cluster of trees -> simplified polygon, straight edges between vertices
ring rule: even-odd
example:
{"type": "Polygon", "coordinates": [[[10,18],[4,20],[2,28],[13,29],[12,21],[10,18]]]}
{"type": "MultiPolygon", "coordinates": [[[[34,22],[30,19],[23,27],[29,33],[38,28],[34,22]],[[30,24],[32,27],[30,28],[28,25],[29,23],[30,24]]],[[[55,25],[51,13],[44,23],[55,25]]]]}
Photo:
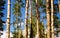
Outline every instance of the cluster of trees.
{"type": "MultiPolygon", "coordinates": [[[[59,25],[60,25],[60,18],[57,15],[59,14],[58,12],[60,11],[60,1],[58,0],[58,4],[56,4],[54,3],[54,0],[25,0],[25,2],[23,0],[14,0],[14,3],[13,3],[13,12],[12,12],[14,16],[13,25],[14,26],[13,38],[28,38],[28,34],[29,32],[28,31],[30,29],[30,35],[29,36],[30,36],[30,38],[35,38],[37,36],[37,38],[54,38],[54,35],[55,35],[55,30],[54,29],[57,29],[56,34],[57,32],[60,32],[60,30],[58,30],[58,29],[60,29],[60,26],[59,25]],[[21,29],[21,22],[23,22],[24,19],[22,19],[22,16],[23,15],[21,10],[22,8],[25,8],[25,32],[26,33],[24,37],[22,32],[22,29],[21,29]],[[44,19],[46,19],[45,23],[47,21],[46,27],[44,23],[44,19]],[[42,16],[42,18],[41,18],[41,13],[43,15],[44,12],[45,16],[42,16]],[[45,31],[46,31],[46,34],[45,34],[45,31]],[[46,31],[47,30],[47,31],[46,31]]],[[[10,38],[10,25],[12,24],[10,23],[11,9],[10,7],[11,7],[11,0],[8,0],[8,9],[7,9],[7,21],[6,21],[7,28],[6,28],[6,38],[10,38]]],[[[1,4],[0,4],[0,25],[2,30],[3,23],[5,23],[4,21],[2,21],[2,18],[4,14],[2,13],[2,11],[4,8],[3,7],[5,3],[5,1],[1,0],[1,4]]]]}

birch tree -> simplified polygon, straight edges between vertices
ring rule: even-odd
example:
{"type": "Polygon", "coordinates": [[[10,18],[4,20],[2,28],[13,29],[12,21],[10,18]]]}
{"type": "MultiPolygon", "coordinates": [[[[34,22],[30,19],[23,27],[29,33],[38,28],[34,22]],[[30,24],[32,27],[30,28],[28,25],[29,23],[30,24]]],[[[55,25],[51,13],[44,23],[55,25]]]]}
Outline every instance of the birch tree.
{"type": "Polygon", "coordinates": [[[10,5],[10,1],[12,0],[8,0],[8,4],[7,13],[7,23],[6,21],[7,25],[6,32],[6,35],[7,33],[6,38],[10,38],[10,15],[11,13],[10,10],[11,12],[10,8],[11,10],[10,5]]]}

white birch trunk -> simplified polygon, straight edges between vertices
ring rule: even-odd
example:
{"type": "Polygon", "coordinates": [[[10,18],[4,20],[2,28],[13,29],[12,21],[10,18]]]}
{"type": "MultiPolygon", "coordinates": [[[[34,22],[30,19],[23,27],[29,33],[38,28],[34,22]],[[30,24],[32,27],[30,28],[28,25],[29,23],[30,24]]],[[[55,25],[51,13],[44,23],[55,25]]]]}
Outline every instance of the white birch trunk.
{"type": "Polygon", "coordinates": [[[51,38],[54,38],[54,8],[53,6],[54,2],[53,4],[54,0],[51,0],[51,31],[52,35],[51,33],[51,38]]]}
{"type": "Polygon", "coordinates": [[[10,0],[8,0],[8,4],[7,15],[7,20],[6,24],[7,22],[6,34],[6,38],[10,38],[10,12],[11,14],[10,9],[10,0]]]}
{"type": "Polygon", "coordinates": [[[46,0],[46,10],[47,22],[47,38],[50,38],[50,11],[49,6],[50,8],[49,1],[50,0],[46,0]]]}
{"type": "Polygon", "coordinates": [[[28,38],[28,0],[26,0],[26,9],[25,16],[25,20],[26,32],[25,38],[28,38]]]}
{"type": "Polygon", "coordinates": [[[36,10],[37,22],[37,38],[40,38],[40,28],[39,30],[40,26],[39,28],[40,17],[40,13],[38,11],[38,0],[34,0],[36,1],[36,10]]]}

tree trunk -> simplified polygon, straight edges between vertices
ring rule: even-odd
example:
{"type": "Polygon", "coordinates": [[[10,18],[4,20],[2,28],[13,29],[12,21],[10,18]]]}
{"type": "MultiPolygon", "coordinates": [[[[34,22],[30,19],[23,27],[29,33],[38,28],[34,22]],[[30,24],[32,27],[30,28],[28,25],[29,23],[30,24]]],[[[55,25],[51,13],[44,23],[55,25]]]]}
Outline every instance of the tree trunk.
{"type": "Polygon", "coordinates": [[[51,38],[51,35],[50,30],[51,26],[50,23],[51,25],[50,20],[50,0],[46,0],[46,9],[47,21],[47,38],[51,38]]]}
{"type": "Polygon", "coordinates": [[[19,27],[21,28],[18,28],[18,38],[21,38],[22,31],[21,26],[21,16],[20,18],[20,26],[19,27]]]}
{"type": "Polygon", "coordinates": [[[26,0],[26,10],[25,21],[26,30],[26,34],[25,38],[28,38],[28,0],[26,0]]]}
{"type": "Polygon", "coordinates": [[[16,33],[16,38],[18,38],[18,7],[19,9],[18,5],[18,1],[16,1],[17,5],[17,11],[16,15],[17,13],[16,20],[17,20],[16,23],[16,31],[17,35],[16,33]]]}
{"type": "Polygon", "coordinates": [[[60,13],[60,0],[58,0],[58,3],[59,11],[60,13]]]}
{"type": "Polygon", "coordinates": [[[37,22],[37,38],[40,38],[40,31],[39,27],[40,17],[40,13],[38,11],[38,0],[34,0],[36,1],[36,10],[37,22]]]}
{"type": "Polygon", "coordinates": [[[53,3],[54,5],[53,1],[55,0],[51,0],[51,31],[52,35],[51,33],[51,38],[54,38],[54,18],[53,15],[54,17],[53,13],[54,15],[54,10],[53,3]]]}
{"type": "Polygon", "coordinates": [[[31,25],[30,30],[30,38],[33,38],[33,33],[32,22],[32,8],[31,3],[32,5],[32,0],[29,0],[30,10],[30,27],[31,25]]]}
{"type": "Polygon", "coordinates": [[[7,22],[6,34],[7,34],[6,38],[10,38],[10,0],[8,0],[8,4],[7,15],[7,21],[6,24],[7,22]]]}
{"type": "Polygon", "coordinates": [[[21,38],[22,31],[20,30],[18,30],[18,38],[21,38]]]}

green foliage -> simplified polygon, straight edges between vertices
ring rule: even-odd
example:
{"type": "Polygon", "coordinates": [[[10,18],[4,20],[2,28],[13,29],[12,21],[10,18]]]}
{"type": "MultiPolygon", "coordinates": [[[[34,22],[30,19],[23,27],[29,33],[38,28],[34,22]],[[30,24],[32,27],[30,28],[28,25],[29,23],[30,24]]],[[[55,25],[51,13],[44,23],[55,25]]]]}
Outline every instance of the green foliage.
{"type": "MultiPolygon", "coordinates": [[[[35,3],[35,0],[32,1],[32,25],[30,26],[31,31],[30,31],[31,33],[30,33],[30,38],[34,38],[36,35],[37,34],[37,26],[36,25],[38,24],[36,22],[37,19],[36,19],[36,3],[35,3]]],[[[40,22],[39,26],[40,25],[40,33],[41,33],[41,37],[43,37],[44,38],[43,34],[44,32],[43,31],[44,31],[44,25],[40,22]]],[[[39,8],[43,6],[43,0],[38,0],[38,6],[39,8]]],[[[28,23],[30,23],[30,20],[28,20],[28,23]]],[[[39,12],[39,13],[41,13],[39,12]]],[[[40,10],[40,9],[39,9],[40,10]]]]}
{"type": "MultiPolygon", "coordinates": [[[[35,14],[36,10],[36,4],[35,0],[33,0],[32,3],[33,3],[32,6],[32,26],[29,26],[30,27],[31,31],[30,35],[31,34],[30,36],[32,37],[36,36],[37,32],[37,28],[36,24],[37,26],[36,22],[37,18],[36,20],[36,12],[35,14]]],[[[24,8],[24,3],[22,3],[22,0],[20,1],[21,0],[16,0],[19,2],[15,2],[13,8],[13,13],[15,18],[14,23],[15,24],[17,24],[17,18],[19,22],[21,21],[19,21],[21,16],[22,16],[21,9],[23,6],[24,8]]],[[[54,26],[55,28],[59,28],[60,24],[59,18],[57,17],[57,13],[55,12],[58,12],[58,5],[56,4],[54,4],[54,26]]],[[[40,13],[44,13],[43,12],[46,13],[46,2],[44,3],[43,4],[44,0],[38,0],[38,4],[39,12],[40,13]],[[42,12],[41,12],[40,7],[42,10],[42,12]]],[[[41,38],[43,37],[44,38],[44,32],[45,28],[44,27],[44,23],[43,25],[41,21],[39,25],[40,25],[40,30],[41,38]]],[[[28,18],[29,25],[30,25],[30,20],[28,18]]],[[[44,20],[46,17],[45,15],[44,20]]],[[[50,6],[49,8],[51,8],[50,6]]],[[[22,38],[22,36],[20,37],[22,38]]],[[[40,15],[41,15],[42,14],[40,14],[40,15]]],[[[14,37],[15,37],[15,36],[14,35],[14,37]]]]}
{"type": "Polygon", "coordinates": [[[23,4],[22,0],[18,1],[15,1],[15,3],[13,3],[13,12],[14,10],[13,14],[17,17],[17,14],[20,18],[22,16],[21,9],[23,6],[24,8],[24,2],[23,4]]]}
{"type": "MultiPolygon", "coordinates": [[[[21,30],[20,26],[18,25],[20,22],[20,25],[23,20],[21,19],[22,15],[21,8],[25,6],[24,5],[22,1],[16,0],[14,4],[13,2],[13,8],[14,20],[13,22],[15,31],[14,31],[13,35],[14,34],[13,38],[18,38],[19,37],[19,33],[20,31],[18,30],[21,30]],[[14,25],[17,24],[17,26],[14,25]],[[17,29],[17,33],[16,31],[17,29]]],[[[21,37],[19,38],[23,38],[23,36],[24,35],[20,34],[21,37]]]]}
{"type": "Polygon", "coordinates": [[[21,16],[21,5],[18,4],[18,2],[16,2],[13,7],[14,7],[13,10],[14,10],[13,14],[17,17],[18,16],[16,15],[21,16]],[[17,13],[18,13],[18,14],[17,15],[17,13]]]}
{"type": "Polygon", "coordinates": [[[21,22],[22,19],[21,18],[22,15],[21,10],[22,6],[23,7],[22,3],[24,3],[22,1],[18,2],[19,1],[15,1],[15,3],[13,3],[13,10],[14,18],[14,22],[12,23],[17,24],[20,22],[21,22]]]}
{"type": "Polygon", "coordinates": [[[18,38],[18,35],[20,34],[19,38],[20,36],[20,38],[24,38],[23,33],[22,35],[22,30],[19,31],[15,32],[17,31],[12,32],[13,34],[13,38],[18,38]]]}
{"type": "Polygon", "coordinates": [[[54,4],[54,26],[55,28],[59,28],[60,24],[59,26],[59,17],[56,15],[60,14],[58,12],[58,4],[54,4]]]}
{"type": "Polygon", "coordinates": [[[56,14],[55,12],[54,19],[54,26],[55,28],[59,28],[59,20],[58,22],[59,19],[57,15],[56,14]]]}
{"type": "Polygon", "coordinates": [[[18,33],[19,32],[14,31],[13,34],[13,38],[18,38],[18,35],[17,37],[18,33]]]}
{"type": "MultiPolygon", "coordinates": [[[[31,37],[33,36],[33,38],[36,36],[37,32],[37,28],[36,24],[37,26],[36,21],[36,17],[34,16],[32,16],[32,26],[30,27],[31,29],[31,34],[32,32],[31,37]]],[[[40,24],[40,28],[41,36],[45,37],[44,36],[43,32],[44,34],[44,29],[45,29],[43,24],[40,22],[39,26],[40,24]]]]}
{"type": "Polygon", "coordinates": [[[15,18],[14,22],[17,22],[17,19],[19,22],[20,18],[22,20],[21,18],[22,14],[21,9],[24,5],[22,1],[17,1],[19,0],[15,1],[15,3],[13,3],[13,8],[14,20],[15,18]]]}

